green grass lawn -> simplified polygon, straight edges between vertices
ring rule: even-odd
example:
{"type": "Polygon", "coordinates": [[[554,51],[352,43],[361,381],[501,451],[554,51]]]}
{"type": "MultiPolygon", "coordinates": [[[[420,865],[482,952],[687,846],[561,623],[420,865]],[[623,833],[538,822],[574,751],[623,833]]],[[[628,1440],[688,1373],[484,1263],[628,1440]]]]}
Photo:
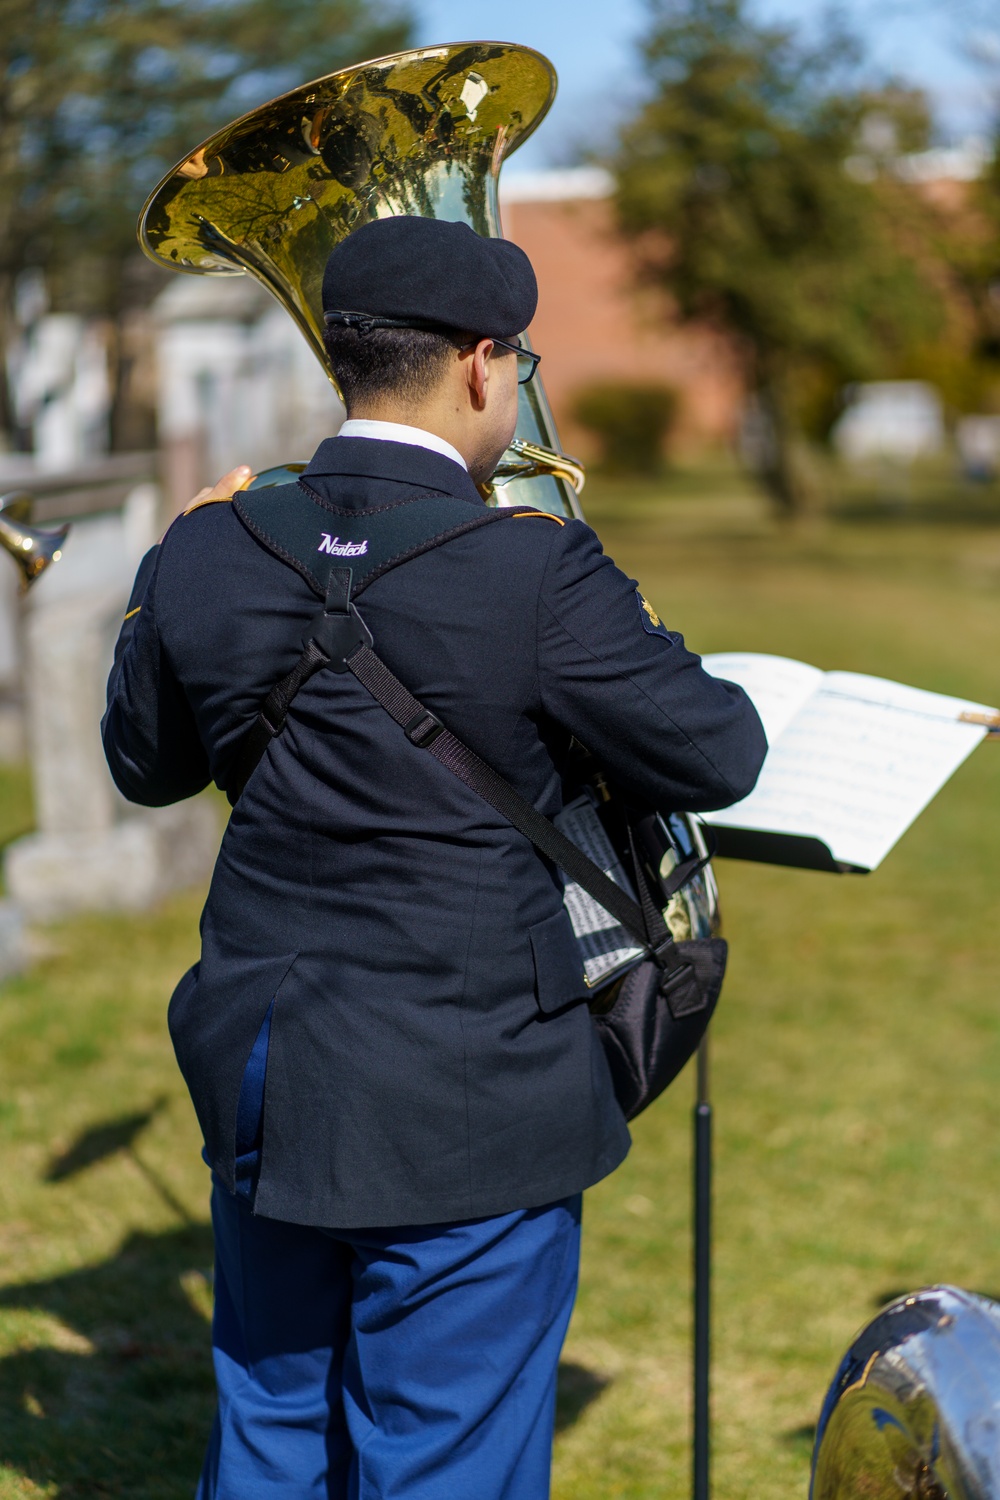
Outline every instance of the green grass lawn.
{"type": "MultiPolygon", "coordinates": [[[[874,876],[841,878],[732,863],[718,864],[732,965],[712,1044],[717,1137],[715,1336],[715,1494],[718,1500],[805,1500],[812,1426],[828,1380],[853,1333],[893,1293],[942,1279],[1000,1295],[1000,959],[999,745],[982,746],[874,876]]],[[[207,1182],[192,1114],[174,1067],[163,1019],[169,989],[197,951],[197,892],[141,918],[87,918],[46,930],[35,969],[0,992],[0,1496],[191,1496],[211,1415],[207,1182]]],[[[725,466],[646,485],[592,485],[587,509],[613,556],[638,577],[657,610],[697,648],[772,651],[1000,702],[1000,506],[986,494],[949,524],[943,505],[857,505],[821,526],[786,536],[725,466]]],[[[588,1195],[582,1291],[564,1357],[555,1470],[555,1500],[659,1500],[689,1493],[690,1075],[634,1125],[634,1150],[622,1169],[588,1195]]],[[[0,783],[0,841],[21,828],[26,795],[0,783]]]]}

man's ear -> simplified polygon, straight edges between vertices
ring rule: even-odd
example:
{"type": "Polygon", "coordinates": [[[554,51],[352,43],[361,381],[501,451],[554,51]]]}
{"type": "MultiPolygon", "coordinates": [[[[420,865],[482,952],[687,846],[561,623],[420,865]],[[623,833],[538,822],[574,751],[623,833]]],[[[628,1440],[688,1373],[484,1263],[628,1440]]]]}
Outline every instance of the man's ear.
{"type": "Polygon", "coordinates": [[[474,405],[478,411],[483,408],[486,403],[490,373],[489,357],[493,349],[493,341],[489,339],[480,339],[473,352],[468,371],[468,379],[474,405]]]}

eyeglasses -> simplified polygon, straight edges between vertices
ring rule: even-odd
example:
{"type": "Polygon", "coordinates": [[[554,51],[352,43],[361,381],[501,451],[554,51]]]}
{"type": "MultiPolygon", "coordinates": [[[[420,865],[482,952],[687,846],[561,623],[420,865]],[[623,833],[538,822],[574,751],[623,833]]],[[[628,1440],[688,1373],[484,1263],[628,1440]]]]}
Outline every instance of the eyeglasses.
{"type": "Polygon", "coordinates": [[[518,384],[523,385],[530,383],[533,378],[542,356],[523,347],[518,340],[516,344],[496,338],[492,339],[494,345],[510,350],[516,354],[518,370],[518,384]]]}
{"type": "MultiPolygon", "coordinates": [[[[530,383],[541,360],[542,356],[523,347],[519,341],[515,343],[506,341],[489,335],[494,345],[514,352],[517,356],[518,378],[518,384],[523,385],[530,383]]],[[[480,340],[476,339],[460,346],[461,350],[474,347],[480,340]]]]}

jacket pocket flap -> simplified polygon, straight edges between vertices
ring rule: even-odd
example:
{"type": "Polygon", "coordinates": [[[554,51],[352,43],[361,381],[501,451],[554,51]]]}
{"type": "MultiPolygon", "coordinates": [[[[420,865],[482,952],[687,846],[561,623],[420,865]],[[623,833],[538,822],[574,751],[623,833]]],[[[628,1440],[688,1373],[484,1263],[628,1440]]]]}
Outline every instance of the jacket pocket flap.
{"type": "Polygon", "coordinates": [[[581,955],[568,917],[563,910],[528,928],[534,962],[536,997],[541,1011],[548,1013],[560,1010],[567,1005],[585,999],[587,995],[581,955]]]}

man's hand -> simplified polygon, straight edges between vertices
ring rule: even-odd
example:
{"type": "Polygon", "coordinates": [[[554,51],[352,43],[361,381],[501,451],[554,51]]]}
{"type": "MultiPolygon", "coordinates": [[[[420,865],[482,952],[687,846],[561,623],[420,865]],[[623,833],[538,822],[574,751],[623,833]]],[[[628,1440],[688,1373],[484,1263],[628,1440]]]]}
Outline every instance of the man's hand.
{"type": "Polygon", "coordinates": [[[189,509],[206,502],[231,498],[233,494],[245,487],[252,477],[251,468],[245,464],[236,467],[220,478],[214,486],[206,486],[196,494],[185,509],[189,509]]]}

